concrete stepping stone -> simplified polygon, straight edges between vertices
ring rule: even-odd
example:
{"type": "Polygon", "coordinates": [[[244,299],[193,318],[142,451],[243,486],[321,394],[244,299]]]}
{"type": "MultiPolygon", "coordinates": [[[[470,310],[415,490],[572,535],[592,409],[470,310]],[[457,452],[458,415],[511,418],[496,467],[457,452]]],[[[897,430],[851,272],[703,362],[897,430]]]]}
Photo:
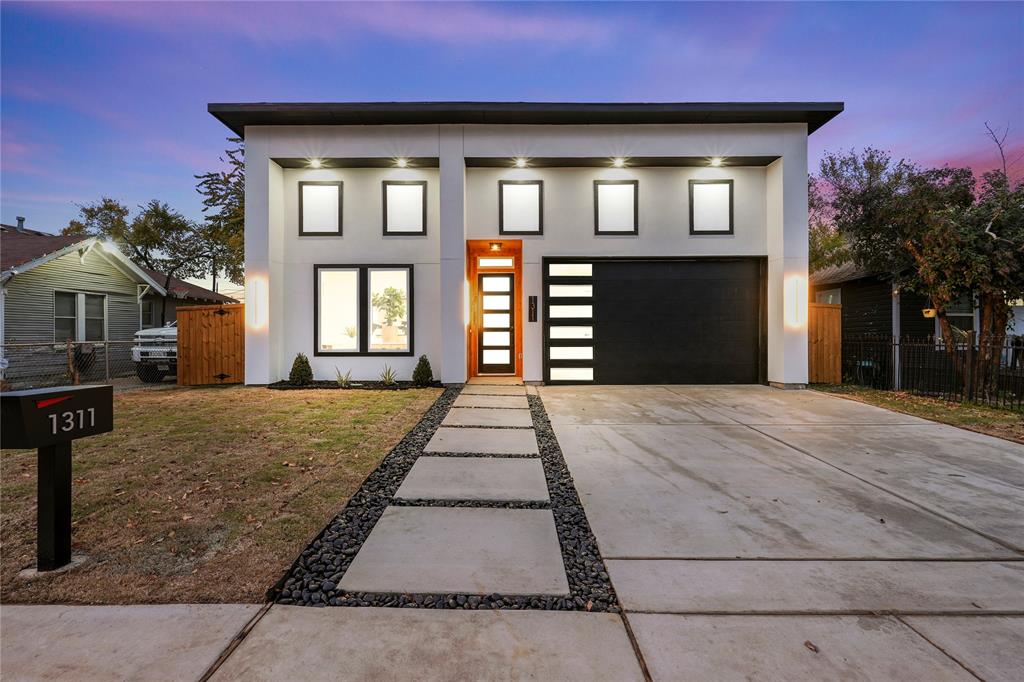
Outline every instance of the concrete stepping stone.
{"type": "Polygon", "coordinates": [[[535,432],[531,429],[454,428],[442,426],[438,428],[434,435],[425,447],[424,452],[442,452],[484,454],[535,455],[539,453],[535,432]]]}
{"type": "Polygon", "coordinates": [[[567,595],[569,588],[551,510],[475,508],[400,507],[388,506],[339,583],[342,589],[355,592],[500,594],[513,595],[567,595]]]}
{"type": "Polygon", "coordinates": [[[533,427],[532,417],[529,410],[501,408],[485,409],[453,407],[442,421],[442,426],[483,426],[506,427],[533,427]]]}
{"type": "Polygon", "coordinates": [[[472,395],[460,394],[456,399],[453,407],[492,408],[528,409],[529,405],[525,395],[514,396],[496,395],[472,395]]]}
{"type": "Polygon", "coordinates": [[[407,499],[507,501],[547,501],[549,497],[542,463],[537,458],[455,457],[419,457],[396,493],[396,498],[407,499]]]}
{"type": "Polygon", "coordinates": [[[489,395],[520,396],[527,395],[527,387],[522,385],[518,386],[511,385],[507,386],[470,384],[463,388],[461,395],[489,395]]]}

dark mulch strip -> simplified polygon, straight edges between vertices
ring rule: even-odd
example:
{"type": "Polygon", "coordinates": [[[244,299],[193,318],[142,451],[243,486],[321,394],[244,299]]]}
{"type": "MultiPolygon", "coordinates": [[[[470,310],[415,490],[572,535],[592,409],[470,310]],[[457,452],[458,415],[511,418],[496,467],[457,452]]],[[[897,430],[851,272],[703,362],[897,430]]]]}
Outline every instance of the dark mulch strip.
{"type": "Polygon", "coordinates": [[[550,503],[546,501],[499,501],[477,500],[435,500],[415,499],[395,498],[389,503],[393,506],[422,507],[434,507],[449,508],[453,507],[464,508],[493,508],[516,509],[550,509],[550,503]]]}
{"type": "MultiPolygon", "coordinates": [[[[520,609],[573,610],[616,612],[620,609],[605,566],[541,401],[538,396],[528,396],[548,488],[550,503],[511,503],[507,502],[395,500],[394,494],[462,389],[448,388],[419,422],[369,476],[343,510],[299,556],[289,572],[268,593],[268,598],[280,603],[316,606],[362,606],[473,609],[520,609]],[[337,585],[388,504],[400,506],[437,506],[552,509],[570,590],[568,597],[508,595],[357,593],[340,590],[337,585]]],[[[485,454],[454,453],[447,456],[490,456],[485,454]]]]}
{"type": "Polygon", "coordinates": [[[417,385],[410,381],[399,381],[393,384],[386,385],[379,381],[367,381],[355,382],[345,387],[340,386],[336,381],[322,380],[315,380],[309,384],[299,385],[292,384],[286,380],[268,384],[267,388],[275,390],[306,390],[313,389],[336,390],[406,390],[414,388],[422,388],[426,387],[439,388],[444,387],[438,380],[425,385],[417,385]]]}

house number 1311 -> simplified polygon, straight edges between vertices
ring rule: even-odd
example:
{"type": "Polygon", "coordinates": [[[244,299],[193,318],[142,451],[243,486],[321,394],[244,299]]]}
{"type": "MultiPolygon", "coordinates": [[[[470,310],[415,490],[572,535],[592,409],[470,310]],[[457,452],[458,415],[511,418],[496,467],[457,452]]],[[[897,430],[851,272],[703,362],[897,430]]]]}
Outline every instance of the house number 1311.
{"type": "Polygon", "coordinates": [[[89,408],[72,411],[66,411],[62,413],[49,415],[51,423],[51,432],[55,435],[59,432],[68,432],[74,430],[75,428],[82,429],[87,426],[91,427],[95,426],[95,408],[89,408]]]}

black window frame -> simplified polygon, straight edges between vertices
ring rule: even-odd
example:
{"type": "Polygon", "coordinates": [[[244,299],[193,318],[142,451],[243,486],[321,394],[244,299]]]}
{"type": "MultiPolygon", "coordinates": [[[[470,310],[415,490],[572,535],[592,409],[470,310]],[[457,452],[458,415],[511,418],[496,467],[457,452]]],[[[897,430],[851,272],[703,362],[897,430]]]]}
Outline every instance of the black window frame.
{"type": "Polygon", "coordinates": [[[594,232],[595,236],[638,236],[639,230],[639,180],[635,179],[629,180],[602,180],[598,179],[593,181],[594,187],[594,232]],[[599,187],[604,185],[632,185],[634,189],[633,194],[633,230],[600,230],[600,218],[599,187]]]}
{"type": "Polygon", "coordinates": [[[544,180],[498,180],[498,231],[499,235],[507,235],[511,236],[522,235],[544,235],[544,180]],[[538,185],[538,229],[535,231],[505,230],[504,223],[504,187],[507,185],[538,185]]]}
{"type": "Polygon", "coordinates": [[[691,179],[688,181],[689,225],[689,234],[692,236],[699,236],[706,235],[710,236],[721,235],[735,235],[734,212],[734,183],[733,179],[691,179]],[[729,230],[695,230],[694,223],[694,186],[698,184],[724,184],[729,186],[729,230]]]}
{"type": "Polygon", "coordinates": [[[415,344],[414,333],[415,327],[414,264],[400,264],[374,263],[372,264],[313,264],[313,356],[322,357],[406,357],[415,355],[415,344]],[[407,351],[369,351],[370,292],[369,287],[369,271],[375,269],[405,269],[408,273],[408,287],[409,347],[407,351]],[[359,326],[358,331],[358,351],[321,351],[319,335],[320,291],[320,270],[343,269],[356,270],[358,274],[359,291],[357,297],[359,326]]]}
{"type": "Polygon", "coordinates": [[[333,181],[315,180],[317,181],[298,181],[298,236],[302,237],[306,236],[315,237],[335,237],[343,235],[343,216],[344,182],[339,180],[333,181]],[[304,231],[303,188],[308,185],[313,186],[336,186],[338,193],[338,228],[336,232],[330,231],[304,231]]]}
{"type": "Polygon", "coordinates": [[[428,181],[424,180],[382,180],[382,232],[383,236],[391,236],[395,237],[410,236],[426,236],[428,216],[427,203],[428,199],[427,194],[427,189],[428,181]],[[417,185],[421,187],[422,202],[421,231],[389,231],[388,226],[387,199],[387,193],[389,185],[417,185]]]}

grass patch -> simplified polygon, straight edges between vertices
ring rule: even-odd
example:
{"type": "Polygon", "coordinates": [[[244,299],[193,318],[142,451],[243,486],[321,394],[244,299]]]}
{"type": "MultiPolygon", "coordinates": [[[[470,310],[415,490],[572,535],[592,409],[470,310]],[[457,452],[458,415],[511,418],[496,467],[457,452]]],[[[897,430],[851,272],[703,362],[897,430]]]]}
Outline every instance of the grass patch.
{"type": "Polygon", "coordinates": [[[18,570],[35,563],[36,451],[3,450],[0,459],[0,544],[0,596],[4,603],[78,603],[261,602],[265,592],[398,441],[413,427],[442,391],[435,388],[395,391],[273,391],[259,388],[227,387],[138,392],[114,395],[115,431],[75,442],[73,460],[73,549],[91,555],[91,564],[70,573],[28,583],[17,578],[18,570]]]}
{"type": "Polygon", "coordinates": [[[840,385],[813,385],[814,389],[915,416],[1024,443],[1024,413],[1018,410],[1003,409],[972,403],[959,403],[897,391],[889,391],[844,384],[840,385]]]}

